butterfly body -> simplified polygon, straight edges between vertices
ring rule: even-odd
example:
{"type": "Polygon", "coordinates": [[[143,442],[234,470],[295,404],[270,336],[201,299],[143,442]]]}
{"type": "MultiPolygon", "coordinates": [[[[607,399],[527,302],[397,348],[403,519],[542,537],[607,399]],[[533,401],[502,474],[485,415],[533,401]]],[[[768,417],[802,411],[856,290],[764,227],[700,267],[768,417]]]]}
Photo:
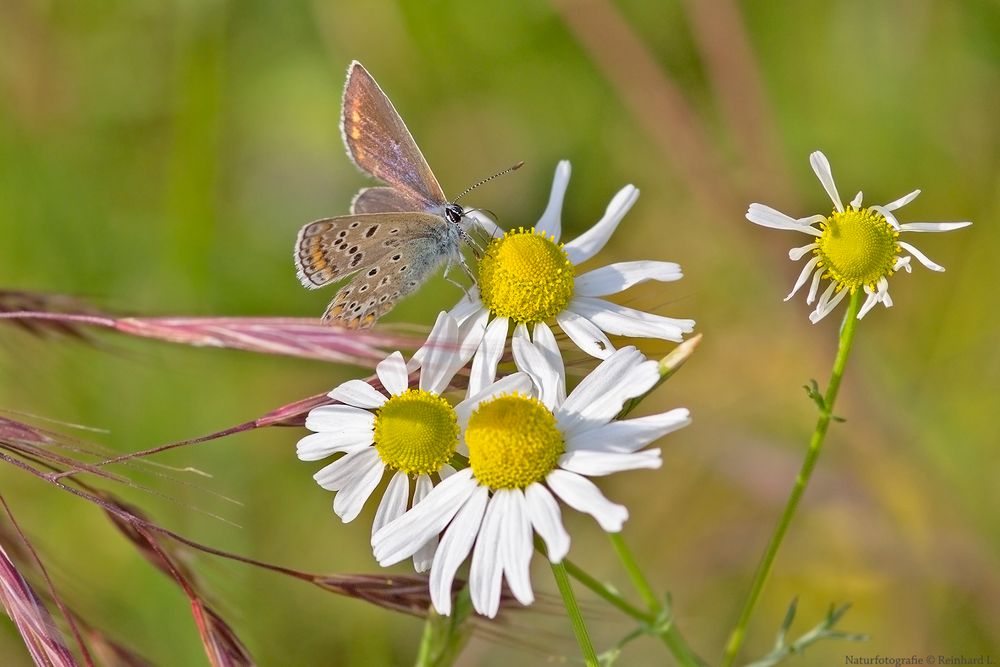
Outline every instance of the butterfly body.
{"type": "Polygon", "coordinates": [[[388,184],[361,189],[352,202],[350,215],[317,220],[303,227],[298,234],[294,256],[299,279],[306,288],[316,289],[352,274],[358,274],[345,286],[341,288],[325,312],[323,320],[353,328],[369,328],[401,298],[414,291],[444,262],[462,262],[461,243],[467,236],[460,224],[466,212],[459,204],[449,202],[409,132],[386,95],[360,63],[354,61],[349,68],[343,101],[341,128],[347,152],[360,170],[388,184]]]}

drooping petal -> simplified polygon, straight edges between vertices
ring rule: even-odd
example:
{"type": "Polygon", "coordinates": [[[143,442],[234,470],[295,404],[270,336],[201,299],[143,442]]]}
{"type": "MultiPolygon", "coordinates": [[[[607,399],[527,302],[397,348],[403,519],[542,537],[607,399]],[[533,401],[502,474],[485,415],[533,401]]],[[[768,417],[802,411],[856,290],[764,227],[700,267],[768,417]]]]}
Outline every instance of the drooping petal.
{"type": "Polygon", "coordinates": [[[670,318],[622,306],[605,300],[592,297],[574,297],[567,308],[589,320],[607,333],[632,337],[643,337],[682,342],[683,334],[693,332],[695,320],[670,318]]]}
{"type": "Polygon", "coordinates": [[[673,262],[655,261],[648,260],[616,263],[590,271],[578,276],[574,280],[574,293],[578,295],[596,297],[616,294],[638,284],[652,280],[663,282],[675,281],[682,278],[683,274],[679,265],[673,262]]]}
{"type": "Polygon", "coordinates": [[[816,298],[821,278],[825,272],[825,268],[821,267],[815,270],[806,301],[809,306],[813,303],[816,298]]]}
{"type": "Polygon", "coordinates": [[[565,194],[571,174],[571,169],[569,161],[563,160],[558,163],[556,168],[549,200],[546,208],[535,227],[537,231],[553,236],[557,243],[561,236],[561,213],[565,194]]]}
{"type": "Polygon", "coordinates": [[[791,292],[785,297],[784,301],[790,300],[805,283],[809,278],[812,272],[820,260],[820,256],[813,256],[804,266],[791,292]]]}
{"type": "Polygon", "coordinates": [[[361,408],[370,409],[381,407],[386,401],[387,397],[375,389],[369,384],[361,380],[354,379],[346,382],[329,392],[328,396],[333,399],[345,404],[361,408]]]}
{"type": "MultiPolygon", "coordinates": [[[[419,573],[425,572],[431,567],[435,551],[438,545],[438,539],[436,535],[429,540],[414,554],[413,559],[415,571],[419,573]]],[[[425,498],[433,488],[433,484],[429,476],[425,474],[421,474],[417,478],[414,491],[413,502],[414,507],[425,498]]]]}
{"type": "Polygon", "coordinates": [[[512,347],[514,359],[518,369],[530,375],[538,391],[539,400],[551,411],[557,403],[560,380],[558,370],[550,365],[548,357],[529,339],[526,327],[518,324],[512,339],[512,347]]]}
{"type": "Polygon", "coordinates": [[[523,493],[520,489],[499,490],[495,493],[507,495],[506,508],[501,527],[501,540],[500,545],[505,579],[512,594],[523,605],[531,605],[534,599],[530,576],[530,561],[533,550],[531,525],[523,493]]]}
{"type": "MultiPolygon", "coordinates": [[[[815,324],[822,319],[834,309],[845,297],[850,291],[844,288],[831,297],[829,296],[830,290],[828,289],[824,294],[826,301],[821,297],[820,301],[814,311],[809,316],[810,321],[815,324]]],[[[835,287],[836,283],[831,283],[831,287],[835,287]]]]}
{"type": "Polygon", "coordinates": [[[565,310],[556,315],[556,320],[560,327],[567,335],[581,350],[594,357],[601,359],[606,359],[616,350],[606,335],[599,327],[584,317],[569,310],[565,310]]]}
{"type": "Polygon", "coordinates": [[[469,394],[477,393],[495,381],[497,366],[504,350],[509,325],[507,317],[496,317],[488,326],[477,351],[474,356],[470,373],[468,390],[469,394]]]}
{"type": "Polygon", "coordinates": [[[407,473],[398,470],[390,479],[376,512],[372,527],[371,534],[374,535],[380,528],[403,515],[406,510],[409,497],[409,477],[407,473]]]}
{"type": "Polygon", "coordinates": [[[819,247],[819,243],[811,243],[804,246],[791,249],[788,254],[789,258],[794,261],[799,261],[800,259],[811,251],[819,247]]]}
{"type": "Polygon", "coordinates": [[[613,421],[595,428],[579,431],[566,436],[566,451],[587,450],[618,452],[633,452],[662,437],[691,423],[690,412],[684,408],[678,408],[667,412],[633,419],[613,421]]]}
{"type": "Polygon", "coordinates": [[[548,325],[544,322],[539,322],[534,325],[533,336],[533,342],[545,357],[549,367],[555,370],[558,382],[557,391],[557,404],[561,404],[566,397],[565,368],[560,350],[554,335],[548,325]]]}
{"type": "Polygon", "coordinates": [[[350,478],[346,484],[335,494],[333,506],[334,512],[346,523],[353,521],[358,515],[382,478],[385,468],[384,464],[373,449],[366,449],[361,452],[362,454],[371,453],[376,455],[363,462],[364,467],[360,468],[357,474],[350,478]]]}
{"type": "Polygon", "coordinates": [[[558,504],[545,486],[539,483],[533,483],[525,489],[524,493],[527,511],[533,527],[545,542],[550,562],[555,563],[560,563],[568,552],[570,545],[570,538],[561,521],[561,514],[558,504]]]}
{"type": "Polygon", "coordinates": [[[479,532],[489,496],[488,488],[477,486],[473,493],[455,516],[445,533],[435,553],[429,580],[429,588],[433,605],[437,612],[443,615],[450,615],[452,602],[452,586],[457,570],[470,552],[479,532]]]}
{"type": "Polygon", "coordinates": [[[576,510],[593,516],[605,532],[619,532],[628,517],[628,510],[624,506],[608,501],[594,484],[584,477],[568,471],[557,469],[549,473],[546,478],[546,482],[550,489],[565,503],[576,510]]]}
{"type": "Polygon", "coordinates": [[[563,246],[571,263],[577,265],[591,258],[601,250],[610,238],[623,218],[638,198],[639,192],[633,185],[627,185],[617,193],[609,204],[603,217],[585,233],[563,246]]]}
{"type": "Polygon", "coordinates": [[[657,469],[662,465],[661,454],[658,449],[645,450],[640,452],[626,453],[586,450],[581,449],[564,453],[559,460],[560,467],[571,472],[591,477],[607,475],[628,470],[643,469],[657,469]]]}
{"type": "Polygon", "coordinates": [[[420,504],[414,507],[398,519],[384,526],[372,536],[373,552],[377,561],[384,566],[389,566],[410,557],[432,537],[439,534],[447,525],[479,485],[472,476],[472,469],[466,468],[449,477],[436,486],[420,504]]]}
{"type": "Polygon", "coordinates": [[[823,153],[819,151],[815,151],[810,156],[810,163],[814,172],[834,204],[838,212],[842,212],[845,210],[833,178],[832,171],[829,161],[823,153]]]}
{"type": "Polygon", "coordinates": [[[494,494],[487,507],[473,551],[469,582],[470,595],[475,610],[480,614],[491,618],[495,617],[499,607],[503,566],[500,550],[503,524],[505,520],[504,511],[506,504],[506,496],[502,494],[494,494]]]}
{"type": "Polygon", "coordinates": [[[945,271],[944,267],[937,264],[912,245],[908,243],[900,241],[899,246],[909,252],[922,264],[929,269],[934,271],[941,272],[945,271]]]}

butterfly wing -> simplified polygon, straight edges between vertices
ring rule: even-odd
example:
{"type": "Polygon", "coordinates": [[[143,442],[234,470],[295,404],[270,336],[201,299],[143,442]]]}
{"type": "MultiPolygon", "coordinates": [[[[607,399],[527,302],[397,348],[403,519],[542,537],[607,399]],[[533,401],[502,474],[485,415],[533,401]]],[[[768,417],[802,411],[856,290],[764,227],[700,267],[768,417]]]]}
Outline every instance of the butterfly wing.
{"type": "Polygon", "coordinates": [[[414,199],[393,187],[379,186],[361,189],[352,201],[351,212],[356,214],[391,212],[420,211],[425,207],[425,203],[414,199]]]}
{"type": "Polygon", "coordinates": [[[414,291],[433,273],[450,252],[440,241],[432,236],[408,240],[405,245],[372,266],[362,271],[347,285],[340,290],[328,307],[323,317],[324,322],[338,323],[350,329],[369,328],[401,299],[414,291]]]}
{"type": "Polygon", "coordinates": [[[447,201],[440,186],[404,123],[388,98],[364,67],[355,60],[350,67],[343,97],[341,126],[345,145],[351,158],[360,169],[398,189],[406,197],[420,203],[416,210],[425,210],[443,205],[447,201]]]}

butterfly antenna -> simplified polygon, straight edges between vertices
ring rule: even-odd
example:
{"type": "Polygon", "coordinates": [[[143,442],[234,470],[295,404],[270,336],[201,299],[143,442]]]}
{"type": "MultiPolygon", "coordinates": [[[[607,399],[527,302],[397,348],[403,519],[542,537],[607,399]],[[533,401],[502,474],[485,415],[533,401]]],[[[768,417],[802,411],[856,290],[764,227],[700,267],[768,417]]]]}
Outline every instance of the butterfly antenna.
{"type": "Polygon", "coordinates": [[[499,177],[516,170],[523,166],[524,162],[521,161],[516,164],[506,169],[480,181],[469,187],[454,199],[451,203],[455,203],[457,202],[469,193],[480,186],[485,184],[499,177]]]}

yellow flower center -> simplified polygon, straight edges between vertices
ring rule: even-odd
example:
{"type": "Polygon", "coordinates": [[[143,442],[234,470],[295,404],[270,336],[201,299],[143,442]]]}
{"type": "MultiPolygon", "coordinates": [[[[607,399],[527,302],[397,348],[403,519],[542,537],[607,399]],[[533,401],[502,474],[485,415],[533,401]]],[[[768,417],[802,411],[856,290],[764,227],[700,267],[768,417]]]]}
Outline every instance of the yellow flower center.
{"type": "Polygon", "coordinates": [[[414,475],[434,473],[451,460],[457,446],[459,429],[455,412],[449,403],[441,397],[423,390],[410,389],[399,395],[393,396],[376,411],[374,425],[374,445],[381,459],[387,466],[414,475]]]}
{"type": "Polygon", "coordinates": [[[503,236],[490,242],[480,262],[478,284],[483,303],[495,316],[508,317],[517,322],[532,323],[548,320],[563,310],[573,295],[575,270],[562,246],[543,233],[524,227],[509,231],[503,236]]]}
{"type": "Polygon", "coordinates": [[[896,257],[900,249],[897,242],[899,232],[879,213],[868,208],[856,209],[849,207],[843,212],[835,212],[819,225],[823,235],[818,240],[818,248],[813,251],[820,259],[818,266],[826,268],[824,276],[837,282],[837,291],[846,288],[853,292],[866,285],[874,289],[879,278],[891,276],[896,257]]]}
{"type": "Polygon", "coordinates": [[[480,404],[470,416],[464,437],[469,451],[469,463],[477,481],[491,489],[522,489],[541,480],[556,467],[559,458],[565,451],[564,438],[557,428],[555,416],[537,399],[515,393],[487,400],[480,404]]]}

